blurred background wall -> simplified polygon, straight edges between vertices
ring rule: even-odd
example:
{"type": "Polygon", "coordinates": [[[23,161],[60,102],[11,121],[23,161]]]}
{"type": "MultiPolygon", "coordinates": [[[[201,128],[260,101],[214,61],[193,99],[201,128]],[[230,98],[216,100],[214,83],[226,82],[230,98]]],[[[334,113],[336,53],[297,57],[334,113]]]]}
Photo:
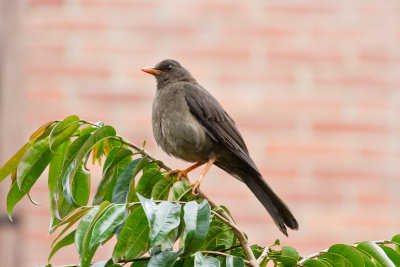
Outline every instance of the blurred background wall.
{"type": "MultiPolygon", "coordinates": [[[[226,1],[196,0],[190,1],[120,0],[0,0],[0,112],[0,164],[4,163],[25,141],[32,132],[45,122],[75,114],[89,121],[103,121],[114,126],[120,134],[140,145],[146,139],[148,151],[173,167],[186,167],[185,163],[169,158],[156,146],[151,129],[151,104],[156,82],[138,68],[152,65],[165,58],[177,58],[216,97],[235,120],[247,143],[252,156],[269,183],[290,207],[300,222],[300,230],[285,238],[273,224],[268,214],[244,185],[214,167],[201,188],[218,202],[229,207],[241,228],[247,232],[251,243],[269,244],[279,237],[282,244],[296,246],[302,255],[323,249],[334,243],[350,243],[355,241],[385,239],[400,233],[400,65],[400,2],[395,0],[379,1],[366,0],[340,1],[310,0],[226,1]]],[[[0,219],[0,266],[33,266],[46,263],[53,235],[48,237],[48,202],[46,177],[42,177],[30,195],[42,204],[38,208],[22,200],[15,214],[19,222],[13,226],[0,219]]],[[[60,251],[52,262],[57,265],[77,262],[75,248],[71,246],[60,251]]],[[[0,189],[1,216],[5,215],[4,205],[9,184],[3,183],[0,189]]],[[[106,246],[97,252],[97,259],[104,259],[111,254],[106,246]]]]}

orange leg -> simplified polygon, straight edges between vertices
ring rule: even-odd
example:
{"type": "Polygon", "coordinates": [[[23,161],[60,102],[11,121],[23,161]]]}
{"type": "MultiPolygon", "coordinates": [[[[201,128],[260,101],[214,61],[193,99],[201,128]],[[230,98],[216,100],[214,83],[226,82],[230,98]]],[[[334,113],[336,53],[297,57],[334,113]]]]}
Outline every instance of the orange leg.
{"type": "Polygon", "coordinates": [[[169,172],[164,175],[164,178],[173,174],[177,173],[177,181],[179,181],[181,176],[183,175],[187,178],[188,178],[187,174],[191,171],[199,167],[204,164],[206,164],[203,162],[199,162],[195,164],[184,170],[180,170],[178,169],[169,171],[169,172]]]}
{"type": "Polygon", "coordinates": [[[201,174],[200,179],[195,181],[195,182],[191,184],[192,190],[192,194],[194,194],[196,189],[197,188],[199,187],[206,174],[215,161],[216,160],[215,156],[214,158],[211,158],[207,163],[207,164],[203,170],[201,174]]]}

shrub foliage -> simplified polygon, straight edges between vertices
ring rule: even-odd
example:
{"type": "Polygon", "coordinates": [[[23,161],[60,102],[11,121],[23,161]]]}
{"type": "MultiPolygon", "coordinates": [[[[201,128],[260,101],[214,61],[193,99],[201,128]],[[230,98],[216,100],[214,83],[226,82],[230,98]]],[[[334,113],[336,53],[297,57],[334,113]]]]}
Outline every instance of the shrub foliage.
{"type": "Polygon", "coordinates": [[[275,266],[310,266],[315,267],[338,266],[400,266],[400,235],[394,236],[391,240],[355,243],[351,245],[337,244],[327,249],[303,258],[298,253],[295,248],[287,246],[280,247],[279,239],[269,246],[249,245],[246,236],[235,223],[228,210],[223,206],[218,206],[199,190],[194,195],[186,179],[177,181],[175,177],[163,177],[169,168],[149,155],[143,148],[129,142],[117,135],[115,129],[100,122],[92,123],[82,120],[78,116],[72,115],[61,121],[53,121],[46,123],[30,136],[29,141],[3,165],[0,171],[0,182],[10,175],[11,186],[7,196],[7,213],[11,220],[14,206],[26,195],[35,204],[28,193],[48,166],[48,184],[50,204],[50,234],[57,230],[48,259],[50,264],[52,256],[62,248],[74,244],[80,257],[79,266],[120,266],[128,264],[135,267],[144,266],[197,266],[265,266],[269,263],[275,266]],[[115,236],[116,240],[112,255],[103,261],[92,264],[92,259],[99,246],[109,241],[115,236]],[[90,192],[91,174],[88,168],[88,162],[102,164],[102,176],[94,194],[90,192]]]}

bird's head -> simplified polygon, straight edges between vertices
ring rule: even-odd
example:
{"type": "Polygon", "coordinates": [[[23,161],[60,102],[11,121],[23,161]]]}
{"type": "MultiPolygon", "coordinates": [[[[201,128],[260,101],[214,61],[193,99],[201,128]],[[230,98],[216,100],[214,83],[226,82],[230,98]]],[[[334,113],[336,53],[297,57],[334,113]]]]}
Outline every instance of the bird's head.
{"type": "Polygon", "coordinates": [[[156,78],[158,86],[159,87],[164,84],[180,81],[194,81],[194,79],[191,75],[186,69],[182,67],[180,63],[171,59],[167,59],[162,61],[152,68],[142,68],[141,70],[147,73],[152,74],[156,78]]]}

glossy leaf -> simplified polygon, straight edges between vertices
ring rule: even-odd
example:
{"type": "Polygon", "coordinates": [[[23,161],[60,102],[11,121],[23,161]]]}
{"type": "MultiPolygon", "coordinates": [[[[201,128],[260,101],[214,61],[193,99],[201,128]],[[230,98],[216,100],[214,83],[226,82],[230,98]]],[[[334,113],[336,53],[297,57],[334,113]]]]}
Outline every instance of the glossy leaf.
{"type": "Polygon", "coordinates": [[[102,178],[97,188],[94,198],[93,204],[96,205],[100,203],[105,200],[112,201],[112,193],[117,179],[122,171],[127,165],[131,161],[132,151],[125,149],[114,148],[110,154],[107,158],[106,162],[104,165],[104,169],[102,178]]]}
{"type": "Polygon", "coordinates": [[[393,242],[395,242],[396,246],[395,244],[396,251],[400,252],[400,234],[396,235],[390,240],[393,242]]]}
{"type": "MultiPolygon", "coordinates": [[[[36,173],[36,169],[45,164],[44,168],[39,168],[43,171],[48,164],[47,158],[49,150],[48,138],[47,138],[40,141],[29,147],[21,159],[18,165],[17,170],[17,183],[20,189],[23,190],[22,187],[25,179],[29,176],[31,172],[36,173]]],[[[39,175],[42,173],[40,171],[39,175]]]]}
{"type": "Polygon", "coordinates": [[[178,204],[173,204],[169,202],[163,202],[158,205],[151,201],[145,198],[138,194],[139,198],[144,210],[149,223],[150,229],[150,234],[149,239],[151,247],[153,245],[156,246],[162,244],[164,240],[168,235],[172,231],[179,226],[180,222],[180,218],[181,206],[178,204]]]}
{"type": "Polygon", "coordinates": [[[113,261],[117,262],[121,260],[131,260],[143,254],[147,249],[147,245],[149,238],[149,231],[150,231],[146,215],[142,207],[139,207],[132,212],[127,218],[124,224],[113,252],[113,261]]]}
{"type": "Polygon", "coordinates": [[[137,165],[133,173],[133,180],[132,178],[128,187],[127,202],[135,202],[139,201],[137,196],[136,193],[141,193],[136,191],[137,186],[135,183],[135,178],[141,170],[151,162],[146,158],[145,157],[141,159],[137,165]]]}
{"type": "Polygon", "coordinates": [[[0,182],[3,180],[15,170],[16,170],[21,159],[28,148],[29,144],[30,143],[27,143],[15,153],[0,169],[0,182]]]}
{"type": "Polygon", "coordinates": [[[400,266],[400,256],[399,252],[398,252],[390,247],[382,245],[379,245],[379,246],[385,253],[389,258],[395,266],[400,266]]]}
{"type": "Polygon", "coordinates": [[[219,267],[220,265],[220,261],[217,259],[213,257],[207,256],[206,257],[201,254],[203,253],[198,252],[195,254],[194,267],[219,267]]]}
{"type": "Polygon", "coordinates": [[[183,181],[176,181],[171,188],[169,195],[169,201],[179,201],[187,194],[192,190],[190,186],[187,182],[183,181]]]}
{"type": "Polygon", "coordinates": [[[344,257],[349,261],[351,265],[356,266],[360,266],[360,267],[364,266],[364,262],[362,258],[360,253],[354,248],[350,246],[343,244],[338,244],[331,246],[327,251],[331,253],[340,255],[344,257]]]}
{"type": "Polygon", "coordinates": [[[53,150],[58,146],[71,138],[76,131],[77,131],[80,126],[80,123],[78,122],[74,122],[69,125],[64,129],[56,135],[52,134],[52,138],[50,141],[50,148],[53,150]]]}
{"type": "Polygon", "coordinates": [[[74,179],[74,183],[72,186],[72,194],[74,198],[77,205],[80,206],[84,206],[88,203],[90,192],[90,183],[91,179],[90,177],[90,173],[84,172],[81,166],[77,171],[76,173],[76,177],[74,179]]]}
{"type": "Polygon", "coordinates": [[[44,153],[40,155],[40,160],[35,161],[34,165],[26,175],[23,180],[20,188],[16,182],[12,185],[10,190],[7,196],[7,210],[8,216],[11,220],[12,211],[14,207],[30,190],[37,180],[49,163],[51,161],[52,155],[51,151],[48,149],[44,153]]]}
{"type": "MultiPolygon", "coordinates": [[[[60,223],[54,227],[54,229],[62,225],[67,224],[63,229],[57,236],[53,241],[51,246],[53,247],[57,240],[67,231],[82,217],[92,208],[90,207],[86,207],[76,212],[72,215],[66,220],[60,223]]],[[[52,229],[51,229],[51,230],[55,231],[52,229]]]]}
{"type": "Polygon", "coordinates": [[[107,260],[106,260],[99,262],[94,263],[89,266],[91,267],[120,267],[121,265],[116,264],[115,265],[111,259],[107,260]]]}
{"type": "Polygon", "coordinates": [[[171,177],[166,179],[161,179],[157,182],[155,184],[151,192],[151,197],[156,200],[167,200],[170,189],[172,185],[171,177]]]}
{"type": "Polygon", "coordinates": [[[226,257],[226,267],[244,267],[244,262],[242,258],[229,255],[229,256],[226,257]]]}
{"type": "Polygon", "coordinates": [[[185,250],[193,252],[199,250],[203,245],[208,233],[210,224],[211,207],[205,199],[199,205],[196,201],[192,201],[184,205],[184,216],[183,216],[185,224],[184,234],[183,237],[185,250]]]}
{"type": "Polygon", "coordinates": [[[55,202],[53,207],[56,207],[55,212],[56,217],[60,220],[67,215],[70,210],[75,208],[67,202],[64,196],[63,191],[63,186],[62,182],[63,182],[64,175],[68,167],[82,146],[90,136],[89,135],[85,135],[79,137],[70,144],[66,149],[63,162],[62,168],[57,179],[57,183],[54,189],[53,198],[51,199],[55,202]]]}
{"type": "Polygon", "coordinates": [[[50,214],[51,219],[49,232],[59,221],[56,218],[57,206],[55,200],[53,200],[53,196],[55,188],[56,188],[59,174],[61,171],[66,149],[69,147],[70,143],[64,143],[58,147],[55,152],[55,154],[52,159],[49,166],[48,185],[49,192],[50,214]]]}
{"type": "Polygon", "coordinates": [[[78,226],[75,236],[75,244],[78,252],[82,257],[84,250],[84,240],[87,234],[91,235],[91,228],[93,225],[96,218],[97,217],[109,206],[109,202],[105,202],[100,205],[93,208],[87,213],[78,226]]]}
{"type": "Polygon", "coordinates": [[[41,126],[29,137],[29,141],[31,142],[35,142],[36,139],[40,139],[39,140],[44,138],[47,137],[53,127],[54,127],[55,123],[58,123],[55,121],[49,121],[41,126]],[[50,131],[49,130],[50,128],[50,131]]]}
{"type": "Polygon", "coordinates": [[[89,153],[95,144],[101,141],[110,137],[115,136],[116,133],[114,128],[110,126],[105,126],[100,128],[93,133],[83,144],[80,148],[75,157],[69,165],[64,175],[63,180],[63,193],[65,197],[69,204],[74,206],[78,206],[72,194],[72,185],[74,182],[74,177],[87,153],[89,153]]]}
{"type": "Polygon", "coordinates": [[[293,247],[287,246],[283,246],[280,254],[276,258],[283,266],[287,267],[292,266],[296,264],[300,257],[298,253],[293,247]]]}
{"type": "Polygon", "coordinates": [[[112,197],[112,202],[115,203],[121,204],[126,203],[127,196],[129,189],[129,185],[134,178],[133,174],[138,164],[142,159],[141,157],[130,162],[121,173],[117,180],[113,190],[112,197]]]}
{"type": "Polygon", "coordinates": [[[54,246],[53,246],[48,258],[48,261],[49,263],[52,257],[57,251],[63,247],[67,246],[74,243],[75,234],[76,230],[73,231],[67,235],[62,239],[54,246]]]}
{"type": "Polygon", "coordinates": [[[80,119],[79,117],[75,115],[71,115],[63,120],[64,121],[59,122],[52,130],[49,137],[50,144],[52,144],[57,135],[61,134],[64,131],[70,126],[78,123],[80,119]]]}
{"type": "Polygon", "coordinates": [[[307,261],[303,264],[303,266],[312,267],[333,267],[332,265],[324,261],[315,259],[311,259],[307,261]]]}
{"type": "Polygon", "coordinates": [[[364,241],[366,242],[362,242],[357,245],[357,248],[360,249],[365,252],[371,256],[378,262],[381,264],[386,267],[395,267],[395,265],[385,253],[381,247],[374,243],[369,241],[364,241]]]}
{"type": "Polygon", "coordinates": [[[210,223],[209,231],[207,236],[205,240],[203,248],[206,250],[213,250],[218,247],[227,248],[228,248],[232,246],[234,242],[234,235],[232,231],[229,227],[224,224],[219,222],[214,221],[210,223]]]}
{"type": "Polygon", "coordinates": [[[120,204],[114,205],[107,209],[101,216],[97,221],[93,227],[92,234],[89,245],[89,251],[97,244],[101,244],[109,238],[113,233],[116,227],[122,223],[124,219],[125,205],[120,204]]]}
{"type": "Polygon", "coordinates": [[[152,255],[148,263],[147,267],[168,267],[173,266],[177,259],[180,254],[180,252],[168,251],[161,251],[157,253],[153,255],[152,255]]]}
{"type": "MultiPolygon", "coordinates": [[[[143,197],[150,198],[151,196],[152,190],[155,184],[159,181],[163,179],[164,179],[158,169],[153,168],[145,171],[144,172],[142,176],[138,182],[136,188],[135,187],[135,192],[143,196],[143,197]]],[[[131,201],[128,202],[136,202],[139,200],[136,195],[131,201]]]]}

